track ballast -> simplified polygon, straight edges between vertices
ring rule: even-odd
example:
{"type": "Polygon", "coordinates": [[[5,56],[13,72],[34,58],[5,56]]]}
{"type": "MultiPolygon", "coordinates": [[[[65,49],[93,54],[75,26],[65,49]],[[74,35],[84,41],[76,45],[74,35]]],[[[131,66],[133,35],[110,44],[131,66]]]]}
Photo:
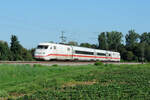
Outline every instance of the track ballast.
{"type": "MultiPolygon", "coordinates": [[[[27,64],[34,65],[35,64],[48,65],[46,66],[57,65],[55,64],[60,65],[84,65],[93,64],[96,62],[94,61],[87,61],[89,62],[85,61],[80,62],[82,61],[0,61],[0,64],[27,64]]],[[[137,64],[142,64],[140,63],[136,63],[132,62],[134,63],[128,62],[102,62],[105,64],[120,64],[118,65],[123,64],[132,64],[130,65],[137,64]]]]}

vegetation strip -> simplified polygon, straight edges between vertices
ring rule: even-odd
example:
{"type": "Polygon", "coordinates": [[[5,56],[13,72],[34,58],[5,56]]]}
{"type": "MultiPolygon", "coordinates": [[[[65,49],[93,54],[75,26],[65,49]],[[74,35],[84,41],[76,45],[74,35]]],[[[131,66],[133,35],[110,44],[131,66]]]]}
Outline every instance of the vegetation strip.
{"type": "MultiPolygon", "coordinates": [[[[107,32],[101,32],[97,37],[99,43],[97,44],[99,45],[93,44],[91,44],[87,42],[78,44],[78,43],[74,41],[66,43],[67,45],[71,45],[85,47],[96,49],[107,50],[120,52],[122,61],[128,61],[141,62],[145,62],[150,61],[150,32],[144,32],[139,34],[134,30],[129,30],[127,34],[124,37],[122,32],[115,31],[107,32]],[[124,38],[126,39],[123,39],[124,38]]],[[[31,49],[27,49],[21,45],[19,41],[17,36],[13,35],[12,34],[10,44],[2,40],[0,42],[0,60],[5,61],[35,61],[34,56],[35,49],[36,47],[31,49]]]]}

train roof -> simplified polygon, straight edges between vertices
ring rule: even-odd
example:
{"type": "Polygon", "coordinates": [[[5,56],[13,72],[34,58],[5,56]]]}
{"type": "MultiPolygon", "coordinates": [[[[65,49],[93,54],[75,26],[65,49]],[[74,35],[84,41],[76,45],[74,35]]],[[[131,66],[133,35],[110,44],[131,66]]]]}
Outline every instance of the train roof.
{"type": "Polygon", "coordinates": [[[76,46],[74,46],[66,44],[55,43],[43,42],[44,43],[39,43],[39,45],[58,45],[67,46],[71,46],[75,48],[79,48],[93,50],[106,52],[105,51],[109,52],[118,53],[120,52],[109,51],[109,50],[96,49],[84,47],[76,46]]]}

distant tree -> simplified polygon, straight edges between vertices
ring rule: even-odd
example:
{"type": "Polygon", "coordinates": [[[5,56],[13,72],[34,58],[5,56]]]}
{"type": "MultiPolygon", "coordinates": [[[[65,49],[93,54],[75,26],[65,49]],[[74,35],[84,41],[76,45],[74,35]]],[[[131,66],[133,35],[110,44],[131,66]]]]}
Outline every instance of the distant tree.
{"type": "Polygon", "coordinates": [[[105,32],[104,32],[100,33],[100,35],[98,37],[99,45],[99,49],[104,49],[104,50],[108,49],[107,42],[107,38],[105,32]]]}
{"type": "Polygon", "coordinates": [[[35,48],[33,48],[28,51],[31,53],[33,59],[34,57],[35,48]]]}
{"type": "Polygon", "coordinates": [[[96,49],[98,49],[98,45],[94,44],[91,44],[91,48],[96,49]]]}
{"type": "Polygon", "coordinates": [[[103,32],[99,35],[98,39],[99,43],[99,47],[100,49],[104,49],[109,50],[118,51],[118,47],[120,46],[122,42],[122,38],[123,36],[121,32],[113,31],[111,32],[103,32]]]}
{"type": "Polygon", "coordinates": [[[68,41],[68,44],[74,46],[78,46],[78,43],[74,41],[70,41],[69,43],[68,41]]]}
{"type": "Polygon", "coordinates": [[[112,50],[113,48],[112,49],[113,45],[112,47],[113,43],[113,34],[110,32],[106,32],[106,38],[107,36],[106,40],[107,38],[106,42],[107,40],[108,50],[112,50]]]}
{"type": "Polygon", "coordinates": [[[149,51],[150,41],[150,32],[144,32],[144,33],[140,35],[140,43],[141,47],[140,45],[139,49],[141,52],[141,57],[142,61],[146,61],[144,60],[150,61],[150,58],[149,60],[150,57],[149,58],[148,56],[150,56],[150,55],[149,55],[150,53],[149,54],[150,51],[148,53],[148,49],[149,51]]]}
{"type": "Polygon", "coordinates": [[[144,32],[144,33],[140,35],[140,43],[144,42],[145,43],[146,43],[150,45],[150,32],[148,33],[149,32],[144,32]]]}
{"type": "Polygon", "coordinates": [[[11,52],[8,46],[7,42],[1,41],[0,42],[0,60],[4,60],[3,61],[7,60],[7,61],[12,59],[11,52]]]}
{"type": "Polygon", "coordinates": [[[107,36],[106,34],[107,38],[107,40],[108,48],[109,50],[118,51],[118,47],[120,46],[122,42],[122,38],[123,36],[121,32],[113,31],[111,32],[106,32],[107,36]]]}
{"type": "Polygon", "coordinates": [[[126,54],[126,60],[131,61],[133,61],[134,57],[134,55],[132,51],[127,51],[126,54]]]}
{"type": "Polygon", "coordinates": [[[55,43],[53,41],[49,41],[49,43],[55,43]]]}
{"type": "Polygon", "coordinates": [[[24,61],[32,61],[33,60],[32,53],[30,52],[31,51],[24,48],[22,48],[22,55],[21,55],[24,61]]]}
{"type": "Polygon", "coordinates": [[[92,48],[92,45],[88,43],[81,43],[80,46],[83,47],[92,48]]]}
{"type": "Polygon", "coordinates": [[[126,60],[126,56],[127,52],[126,48],[124,44],[121,44],[118,48],[118,52],[120,53],[121,57],[121,59],[126,60]]]}
{"type": "Polygon", "coordinates": [[[139,42],[139,34],[137,33],[133,30],[129,30],[128,33],[128,35],[127,33],[125,37],[126,39],[126,45],[127,49],[132,51],[139,42]]]}
{"type": "Polygon", "coordinates": [[[137,43],[139,44],[135,45],[134,49],[131,51],[133,52],[136,57],[137,55],[138,61],[143,61],[144,60],[145,52],[145,46],[147,45],[149,45],[143,42],[141,43],[137,43]]]}
{"type": "Polygon", "coordinates": [[[147,61],[150,61],[150,45],[149,45],[145,47],[145,53],[144,51],[145,55],[146,56],[144,56],[147,61]]]}
{"type": "Polygon", "coordinates": [[[10,49],[12,54],[12,60],[16,61],[19,60],[23,60],[22,55],[21,57],[22,53],[22,47],[19,42],[17,36],[13,35],[11,37],[11,45],[10,49]]]}

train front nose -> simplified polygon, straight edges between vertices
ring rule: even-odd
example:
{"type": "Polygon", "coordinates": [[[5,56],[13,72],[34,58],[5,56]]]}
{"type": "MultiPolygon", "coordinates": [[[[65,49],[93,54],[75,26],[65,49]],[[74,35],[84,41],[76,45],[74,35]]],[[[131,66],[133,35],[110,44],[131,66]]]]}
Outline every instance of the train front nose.
{"type": "Polygon", "coordinates": [[[34,56],[36,59],[43,59],[46,55],[45,51],[42,51],[36,50],[34,56]]]}
{"type": "Polygon", "coordinates": [[[35,51],[34,55],[35,59],[37,59],[48,60],[49,58],[48,59],[49,46],[44,44],[39,44],[41,45],[38,45],[35,51]]]}

